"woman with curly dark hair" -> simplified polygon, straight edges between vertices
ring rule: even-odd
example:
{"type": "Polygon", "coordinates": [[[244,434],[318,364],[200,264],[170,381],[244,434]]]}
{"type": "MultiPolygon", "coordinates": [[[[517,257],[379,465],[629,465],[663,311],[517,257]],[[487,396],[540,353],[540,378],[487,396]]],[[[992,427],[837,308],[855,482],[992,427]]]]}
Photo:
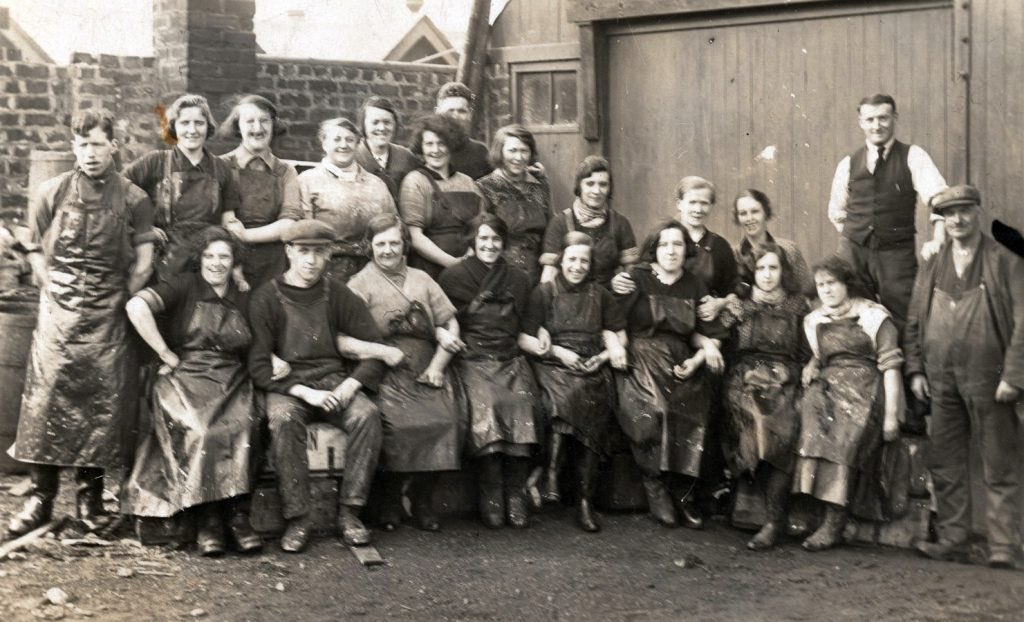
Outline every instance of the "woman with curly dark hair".
{"type": "Polygon", "coordinates": [[[423,160],[424,166],[408,174],[403,181],[399,198],[399,209],[403,222],[409,229],[413,251],[410,255],[410,265],[427,272],[434,279],[442,270],[455,264],[468,252],[469,246],[464,235],[466,224],[485,208],[486,200],[477,186],[469,176],[455,171],[451,165],[451,152],[465,142],[466,136],[460,125],[450,118],[438,115],[429,115],[416,121],[410,145],[411,152],[423,160]]]}

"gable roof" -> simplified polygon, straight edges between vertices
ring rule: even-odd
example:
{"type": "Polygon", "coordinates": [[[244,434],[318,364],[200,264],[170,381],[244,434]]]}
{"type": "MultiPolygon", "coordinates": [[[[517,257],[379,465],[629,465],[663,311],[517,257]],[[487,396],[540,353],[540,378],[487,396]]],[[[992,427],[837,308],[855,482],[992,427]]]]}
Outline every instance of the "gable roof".
{"type": "Polygon", "coordinates": [[[428,16],[422,15],[385,56],[381,60],[411,62],[423,62],[454,65],[458,63],[458,53],[448,38],[434,23],[428,16]]]}
{"type": "Polygon", "coordinates": [[[6,7],[0,7],[0,47],[4,47],[16,49],[21,52],[22,60],[31,63],[37,63],[54,64],[53,60],[34,38],[29,35],[10,15],[10,10],[6,7]]]}

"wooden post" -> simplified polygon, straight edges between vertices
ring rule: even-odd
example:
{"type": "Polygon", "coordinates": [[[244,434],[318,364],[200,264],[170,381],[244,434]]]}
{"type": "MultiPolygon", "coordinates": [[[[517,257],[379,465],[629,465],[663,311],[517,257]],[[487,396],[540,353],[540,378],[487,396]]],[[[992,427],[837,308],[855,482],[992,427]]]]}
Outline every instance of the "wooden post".
{"type": "MultiPolygon", "coordinates": [[[[490,4],[489,0],[474,0],[470,16],[464,48],[460,57],[456,75],[456,80],[463,83],[472,91],[478,102],[485,101],[482,91],[483,77],[489,31],[489,16],[490,4]]],[[[473,109],[473,118],[471,122],[471,127],[475,127],[479,114],[478,109],[482,106],[476,105],[473,109]]]]}

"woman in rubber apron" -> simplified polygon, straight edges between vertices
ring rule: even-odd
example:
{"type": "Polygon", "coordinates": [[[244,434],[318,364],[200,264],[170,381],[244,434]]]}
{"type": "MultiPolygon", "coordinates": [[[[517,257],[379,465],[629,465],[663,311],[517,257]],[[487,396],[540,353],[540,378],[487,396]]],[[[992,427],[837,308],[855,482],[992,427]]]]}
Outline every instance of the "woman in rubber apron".
{"type": "Polygon", "coordinates": [[[454,170],[450,165],[451,151],[467,139],[460,125],[450,118],[437,115],[430,115],[418,120],[410,144],[411,152],[423,160],[425,166],[408,174],[403,181],[399,198],[399,209],[403,221],[409,229],[413,248],[409,258],[410,266],[423,270],[435,279],[442,270],[457,263],[469,250],[464,233],[468,222],[485,208],[486,201],[479,189],[470,177],[454,170]]]}
{"type": "Polygon", "coordinates": [[[327,269],[332,282],[344,284],[369,262],[369,253],[365,243],[367,223],[378,214],[397,214],[396,205],[384,181],[362,168],[356,161],[356,148],[360,139],[360,132],[349,119],[338,117],[321,122],[318,133],[325,156],[317,166],[299,175],[299,182],[301,205],[304,216],[325,222],[335,230],[336,240],[332,246],[332,257],[327,269]]]}
{"type": "Polygon", "coordinates": [[[598,462],[607,449],[608,431],[615,408],[614,382],[608,364],[617,369],[624,369],[627,361],[625,347],[625,320],[611,293],[588,278],[594,241],[583,232],[566,233],[560,260],[561,271],[550,281],[542,283],[532,292],[524,324],[524,349],[535,352],[549,350],[544,358],[535,359],[534,369],[541,392],[543,407],[550,421],[551,435],[548,446],[548,462],[544,478],[544,501],[557,502],[561,497],[558,482],[565,449],[572,450],[578,493],[578,522],[583,531],[594,532],[601,530],[591,506],[598,462]],[[550,349],[545,348],[544,330],[550,337],[550,349]]]}
{"type": "Polygon", "coordinates": [[[456,310],[437,283],[422,271],[407,266],[405,255],[409,247],[408,234],[396,215],[384,214],[373,218],[367,225],[368,244],[374,259],[348,282],[350,289],[363,298],[387,345],[400,350],[405,359],[399,366],[390,368],[376,394],[384,430],[382,468],[386,474],[382,481],[384,506],[380,520],[384,530],[393,530],[401,521],[401,494],[403,485],[408,481],[414,521],[420,529],[438,531],[441,526],[432,505],[438,471],[460,470],[468,417],[460,384],[449,363],[466,345],[460,338],[456,310]]]}
{"type": "Polygon", "coordinates": [[[539,447],[544,426],[538,391],[531,368],[517,345],[532,285],[525,273],[509,263],[504,256],[504,244],[509,235],[505,223],[492,213],[482,213],[469,222],[474,254],[440,274],[439,283],[458,311],[458,319],[466,349],[456,358],[456,368],[465,388],[470,417],[469,447],[478,465],[480,519],[490,528],[499,528],[507,524],[515,528],[527,528],[529,517],[524,487],[529,474],[532,456],[539,447]]]}
{"type": "Polygon", "coordinates": [[[784,526],[800,421],[796,406],[800,393],[800,373],[811,355],[802,328],[802,319],[810,310],[797,279],[797,272],[790,267],[787,254],[773,243],[752,248],[753,282],[751,297],[741,302],[736,313],[727,308],[721,316],[724,323],[733,327],[733,361],[724,384],[727,419],[724,436],[730,469],[739,477],[744,477],[740,485],[754,485],[765,498],[767,521],[747,545],[752,551],[773,547],[784,526]]]}
{"type": "Polygon", "coordinates": [[[803,328],[813,355],[803,371],[804,394],[799,404],[801,428],[797,449],[793,491],[813,496],[825,505],[825,517],[821,527],[802,543],[805,550],[820,551],[838,544],[850,509],[863,488],[873,486],[866,471],[881,441],[897,440],[899,432],[898,414],[904,407],[901,367],[903,362],[897,331],[889,313],[883,306],[865,299],[850,296],[849,289],[856,277],[851,266],[833,255],[814,266],[813,273],[821,306],[805,316],[803,328]]]}
{"type": "Polygon", "coordinates": [[[631,225],[626,217],[612,209],[609,203],[613,192],[613,182],[609,162],[598,156],[588,156],[578,166],[575,173],[574,190],[576,197],[572,207],[566,209],[553,217],[548,224],[543,241],[543,252],[539,260],[543,267],[540,282],[550,282],[559,273],[558,258],[564,237],[568,232],[579,231],[586,233],[594,241],[591,271],[591,279],[607,289],[613,276],[620,268],[627,268],[639,259],[639,252],[631,225]]]}
{"type": "Polygon", "coordinates": [[[124,513],[142,517],[169,518],[194,507],[198,525],[197,546],[201,556],[215,556],[226,552],[225,529],[227,525],[234,544],[242,553],[260,550],[262,542],[249,523],[248,496],[251,490],[251,456],[258,419],[255,411],[253,389],[244,362],[252,338],[246,316],[248,294],[240,292],[231,277],[240,243],[223,228],[214,226],[201,231],[196,242],[199,273],[180,275],[139,292],[127,303],[128,318],[162,364],[152,389],[150,430],[139,448],[129,479],[122,492],[124,513]],[[168,319],[164,336],[158,328],[154,317],[159,313],[168,319]]]}
{"type": "MultiPolygon", "coordinates": [[[[166,281],[183,271],[194,271],[195,266],[190,265],[191,239],[208,225],[232,226],[241,203],[238,187],[227,165],[205,147],[206,140],[215,134],[216,124],[206,99],[199,95],[187,94],[178,98],[167,110],[164,139],[175,146],[169,149],[150,152],[131,163],[124,171],[125,176],[148,193],[155,206],[155,225],[164,239],[154,264],[158,281],[166,281]]],[[[235,280],[242,280],[240,264],[235,271],[235,280]]]]}
{"type": "Polygon", "coordinates": [[[618,401],[618,420],[644,478],[644,488],[652,517],[662,525],[673,527],[680,523],[689,528],[700,529],[704,523],[693,505],[692,492],[700,471],[710,408],[706,369],[715,374],[723,372],[724,362],[718,345],[725,332],[718,324],[701,321],[696,314],[697,305],[706,292],[703,282],[683,268],[688,244],[682,224],[671,220],[659,226],[644,243],[643,262],[628,271],[636,287],[632,293],[619,299],[629,326],[629,370],[616,374],[618,401]]]}
{"type": "Polygon", "coordinates": [[[271,141],[285,131],[275,106],[266,98],[256,95],[246,95],[236,104],[227,120],[221,125],[220,133],[241,140],[241,144],[234,150],[220,157],[228,166],[240,194],[240,201],[236,221],[228,223],[228,230],[245,244],[246,251],[240,261],[246,281],[253,289],[284,272],[287,265],[280,236],[291,223],[302,218],[296,170],[292,165],[276,157],[271,150],[271,141]]]}
{"type": "Polygon", "coordinates": [[[501,128],[496,132],[491,146],[490,157],[494,171],[476,181],[489,204],[489,210],[501,218],[509,227],[509,235],[504,250],[505,261],[528,274],[531,284],[536,285],[541,277],[539,260],[543,238],[550,218],[550,190],[547,180],[530,172],[529,167],[537,162],[538,157],[534,135],[521,125],[509,125],[501,128]]]}

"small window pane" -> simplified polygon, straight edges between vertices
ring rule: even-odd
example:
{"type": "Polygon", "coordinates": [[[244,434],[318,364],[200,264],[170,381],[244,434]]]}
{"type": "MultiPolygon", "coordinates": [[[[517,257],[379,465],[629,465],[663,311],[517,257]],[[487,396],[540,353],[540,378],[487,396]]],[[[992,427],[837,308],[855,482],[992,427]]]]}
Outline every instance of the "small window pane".
{"type": "Polygon", "coordinates": [[[577,123],[577,95],[576,72],[571,71],[552,72],[553,92],[552,124],[572,124],[577,123]]]}
{"type": "Polygon", "coordinates": [[[521,123],[529,125],[547,125],[551,123],[551,108],[552,104],[550,74],[545,72],[542,73],[518,73],[517,96],[517,116],[521,123]]]}

